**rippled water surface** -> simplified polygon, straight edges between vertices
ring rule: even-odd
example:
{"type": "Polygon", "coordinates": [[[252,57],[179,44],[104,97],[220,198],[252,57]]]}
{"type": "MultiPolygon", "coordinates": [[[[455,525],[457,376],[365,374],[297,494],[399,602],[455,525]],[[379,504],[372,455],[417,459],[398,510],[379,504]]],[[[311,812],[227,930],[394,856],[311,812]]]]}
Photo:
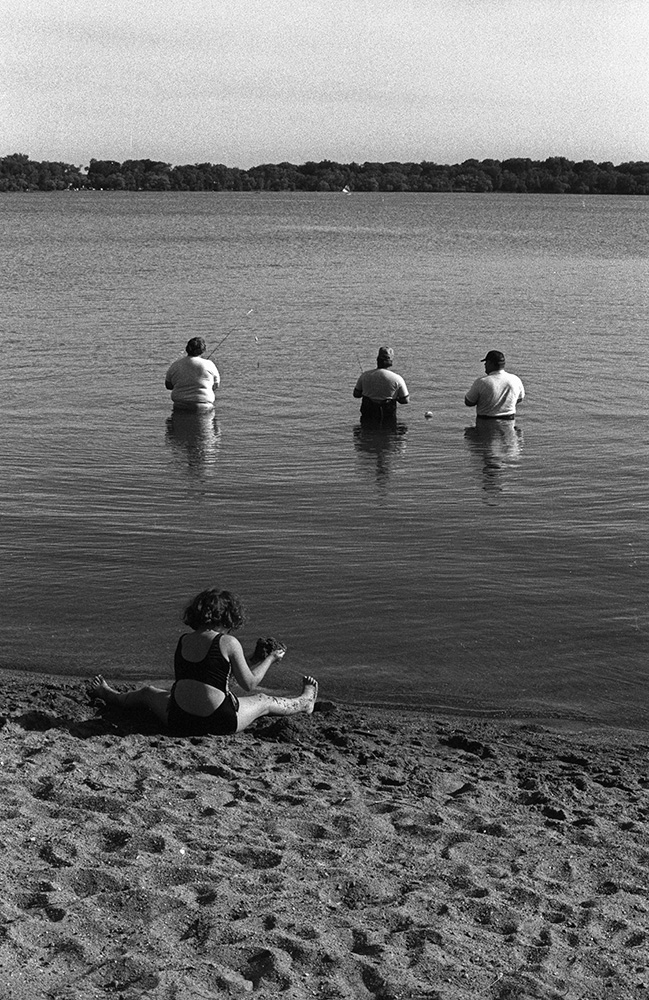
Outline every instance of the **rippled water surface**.
{"type": "Polygon", "coordinates": [[[1,624],[4,666],[50,672],[160,678],[169,673],[184,600],[214,581],[241,592],[250,611],[243,645],[270,631],[288,641],[290,654],[268,682],[293,689],[305,669],[319,676],[325,697],[582,717],[649,727],[646,691],[648,612],[647,240],[649,199],[569,196],[96,194],[3,195],[0,205],[3,288],[3,460],[0,556],[5,584],[1,624]],[[396,434],[378,437],[360,430],[352,385],[383,343],[392,345],[412,396],[396,434]],[[480,437],[462,400],[488,348],[502,349],[528,391],[516,426],[491,428],[480,437]],[[215,418],[172,415],[163,373],[196,333],[206,338],[223,376],[215,418]]]}

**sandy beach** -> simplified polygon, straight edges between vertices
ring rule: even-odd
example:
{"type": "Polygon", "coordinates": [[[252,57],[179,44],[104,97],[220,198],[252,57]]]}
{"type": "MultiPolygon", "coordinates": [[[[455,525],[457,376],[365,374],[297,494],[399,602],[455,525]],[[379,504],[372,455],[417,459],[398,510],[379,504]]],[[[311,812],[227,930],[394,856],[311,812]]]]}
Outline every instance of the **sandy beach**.
{"type": "Polygon", "coordinates": [[[182,1000],[246,996],[333,1000],[472,1000],[477,997],[498,1000],[619,1000],[649,996],[649,733],[476,718],[335,704],[322,697],[313,716],[262,720],[238,737],[181,739],[164,735],[150,717],[127,716],[88,701],[82,681],[7,674],[0,720],[2,888],[1,904],[0,995],[4,1000],[87,1000],[104,997],[182,1000]]]}

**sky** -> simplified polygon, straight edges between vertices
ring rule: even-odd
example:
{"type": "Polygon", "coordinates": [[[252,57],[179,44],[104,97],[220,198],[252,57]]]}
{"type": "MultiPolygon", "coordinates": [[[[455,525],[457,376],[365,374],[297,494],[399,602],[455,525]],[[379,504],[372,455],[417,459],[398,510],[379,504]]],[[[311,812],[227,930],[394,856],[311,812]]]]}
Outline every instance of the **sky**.
{"type": "Polygon", "coordinates": [[[257,164],[329,159],[337,162],[398,161],[457,163],[467,159],[563,156],[618,163],[649,158],[649,0],[181,0],[15,0],[4,8],[0,30],[0,156],[20,152],[35,160],[53,160],[83,166],[95,159],[149,158],[173,164],[212,162],[246,169],[257,164]]]}

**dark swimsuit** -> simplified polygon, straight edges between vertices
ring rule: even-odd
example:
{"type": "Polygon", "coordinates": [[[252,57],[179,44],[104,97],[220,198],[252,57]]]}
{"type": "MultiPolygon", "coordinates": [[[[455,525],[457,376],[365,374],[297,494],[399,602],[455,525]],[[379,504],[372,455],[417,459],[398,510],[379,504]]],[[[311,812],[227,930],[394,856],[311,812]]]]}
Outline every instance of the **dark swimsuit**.
{"type": "Polygon", "coordinates": [[[231,666],[221,653],[219,644],[220,634],[216,634],[206,655],[201,661],[193,662],[185,659],[182,654],[182,636],[179,641],[175,652],[174,663],[175,677],[176,681],[187,679],[195,680],[213,687],[223,692],[226,696],[221,705],[213,712],[206,716],[199,716],[182,709],[175,700],[175,683],[172,688],[168,712],[168,727],[175,735],[227,735],[237,731],[237,712],[239,705],[238,699],[229,692],[228,684],[231,671],[231,666]]]}

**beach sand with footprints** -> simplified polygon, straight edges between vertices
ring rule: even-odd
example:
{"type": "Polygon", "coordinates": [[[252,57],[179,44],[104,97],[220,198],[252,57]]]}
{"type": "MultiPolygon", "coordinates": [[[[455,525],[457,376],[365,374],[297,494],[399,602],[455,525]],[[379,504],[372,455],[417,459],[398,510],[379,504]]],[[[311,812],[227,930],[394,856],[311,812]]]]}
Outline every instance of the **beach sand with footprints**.
{"type": "Polygon", "coordinates": [[[6,675],[0,734],[0,848],[0,996],[5,1000],[91,1000],[95,998],[182,1000],[236,997],[339,1000],[475,999],[614,1000],[649,996],[649,733],[457,716],[335,704],[321,698],[312,717],[266,718],[236,737],[176,738],[163,735],[149,717],[126,716],[88,701],[82,681],[6,675]]]}

